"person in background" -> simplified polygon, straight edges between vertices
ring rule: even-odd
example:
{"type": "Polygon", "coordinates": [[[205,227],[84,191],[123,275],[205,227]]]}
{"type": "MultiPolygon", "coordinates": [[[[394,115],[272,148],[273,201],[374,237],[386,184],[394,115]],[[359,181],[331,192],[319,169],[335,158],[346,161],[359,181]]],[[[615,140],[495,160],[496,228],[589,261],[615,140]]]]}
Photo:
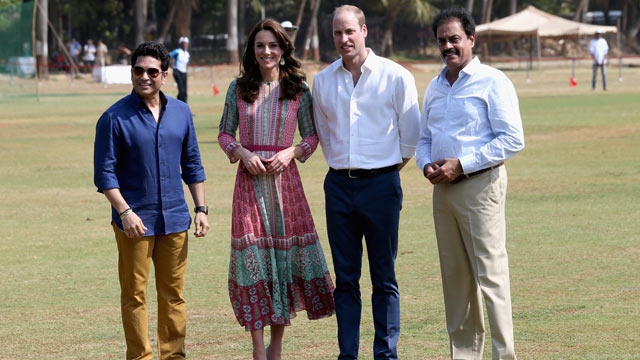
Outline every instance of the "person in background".
{"type": "Polygon", "coordinates": [[[187,101],[187,67],[190,60],[190,55],[188,50],[189,40],[186,36],[179,39],[179,47],[170,52],[170,56],[173,61],[173,75],[178,87],[178,93],[177,98],[186,103],[187,101]]]}
{"type": "Polygon", "coordinates": [[[281,26],[287,33],[291,39],[295,39],[295,35],[298,29],[298,27],[294,25],[293,24],[291,21],[286,20],[286,21],[281,22],[281,26]]]}
{"type": "Polygon", "coordinates": [[[94,182],[98,190],[106,196],[112,208],[112,225],[118,249],[118,270],[121,292],[121,312],[126,344],[126,359],[153,359],[153,352],[148,336],[148,318],[146,297],[151,261],[154,265],[157,296],[157,344],[159,353],[157,359],[185,359],[186,305],[183,293],[191,218],[182,183],[187,183],[194,205],[194,237],[204,237],[210,228],[207,217],[208,211],[205,200],[205,175],[191,112],[185,103],[165,95],[161,90],[167,79],[170,60],[165,46],[155,42],[144,42],[137,47],[132,56],[131,80],[134,90],[105,111],[97,122],[94,149],[94,182]]]}
{"type": "Polygon", "coordinates": [[[131,50],[126,47],[124,43],[119,43],[119,44],[117,48],[117,60],[119,64],[124,65],[129,65],[129,57],[131,54],[131,50]]]}
{"type": "Polygon", "coordinates": [[[95,58],[95,61],[97,69],[93,73],[93,77],[95,82],[100,82],[104,81],[105,77],[105,69],[107,62],[108,52],[108,48],[100,38],[97,42],[95,58]]]}
{"type": "Polygon", "coordinates": [[[71,40],[66,45],[73,64],[70,64],[72,75],[76,75],[75,73],[80,62],[80,55],[82,51],[82,45],[75,38],[71,38],[71,40]]]}
{"type": "Polygon", "coordinates": [[[483,309],[483,298],[486,305],[491,334],[493,359],[515,359],[513,327],[508,259],[506,245],[505,203],[507,187],[507,171],[503,163],[524,148],[524,137],[517,95],[512,83],[503,72],[483,64],[472,52],[475,42],[475,23],[470,13],[462,8],[447,8],[436,15],[433,21],[432,30],[445,65],[441,72],[430,82],[425,92],[422,110],[420,140],[417,147],[416,164],[433,186],[433,216],[441,270],[446,320],[450,341],[451,359],[481,359],[483,355],[485,332],[483,309]]]}
{"type": "Polygon", "coordinates": [[[332,23],[334,44],[341,57],[315,76],[313,86],[313,105],[317,131],[329,169],[324,182],[327,229],[336,278],[335,300],[337,309],[339,359],[358,359],[362,305],[359,281],[362,269],[363,239],[366,244],[372,285],[371,301],[375,331],[373,349],[373,359],[398,359],[397,346],[400,333],[400,294],[395,272],[395,266],[398,250],[398,230],[403,197],[399,171],[414,155],[419,133],[420,113],[415,80],[409,71],[391,60],[378,56],[364,44],[368,33],[364,12],[355,6],[345,5],[335,9],[332,23]]]}
{"type": "Polygon", "coordinates": [[[228,284],[231,303],[238,323],[251,333],[254,360],[280,360],[285,327],[298,312],[305,310],[310,320],[331,316],[335,311],[333,296],[333,284],[295,161],[304,162],[316,151],[318,140],[313,122],[312,99],[300,61],[293,56],[294,47],[289,37],[279,23],[272,19],[265,19],[256,24],[249,35],[243,57],[239,77],[232,81],[227,91],[224,110],[219,127],[218,143],[233,164],[238,162],[233,198],[229,276],[228,284]],[[264,348],[264,328],[269,326],[271,331],[269,348],[264,348]],[[297,127],[301,141],[294,145],[297,127]]]}
{"type": "Polygon", "coordinates": [[[607,56],[609,48],[607,41],[602,37],[603,33],[600,29],[595,30],[594,38],[590,42],[589,47],[589,51],[592,57],[593,62],[592,85],[592,89],[595,90],[598,70],[600,68],[602,76],[602,80],[603,90],[607,91],[606,90],[607,84],[606,72],[607,60],[607,56]]]}
{"type": "Polygon", "coordinates": [[[90,38],[84,46],[83,51],[83,60],[85,69],[88,73],[92,74],[95,63],[96,57],[96,53],[97,49],[92,40],[90,38]]]}

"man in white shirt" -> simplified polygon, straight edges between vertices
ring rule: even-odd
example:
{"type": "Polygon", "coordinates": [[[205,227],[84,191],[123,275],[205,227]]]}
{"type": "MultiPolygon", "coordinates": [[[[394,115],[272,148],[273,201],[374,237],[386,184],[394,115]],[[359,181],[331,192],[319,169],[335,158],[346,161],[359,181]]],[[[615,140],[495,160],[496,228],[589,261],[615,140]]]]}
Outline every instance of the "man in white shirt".
{"type": "Polygon", "coordinates": [[[607,56],[609,48],[607,42],[602,36],[603,32],[599,29],[597,29],[594,34],[594,38],[590,41],[589,50],[593,60],[592,90],[595,90],[596,86],[597,73],[599,68],[601,69],[603,88],[606,92],[606,84],[607,86],[606,75],[607,56]]]}
{"type": "Polygon", "coordinates": [[[190,55],[188,51],[189,40],[186,36],[179,39],[179,47],[171,51],[169,54],[173,62],[173,75],[178,87],[178,93],[177,98],[186,103],[187,101],[187,66],[190,60],[190,55]]]}
{"type": "Polygon", "coordinates": [[[515,359],[508,258],[506,248],[505,202],[507,187],[507,173],[503,162],[524,148],[524,137],[517,95],[511,81],[501,71],[483,64],[471,53],[475,42],[475,23],[469,12],[461,8],[449,8],[439,13],[434,19],[432,28],[445,66],[438,76],[431,81],[426,90],[422,110],[420,140],[417,147],[416,160],[418,167],[433,185],[433,214],[441,268],[446,319],[452,359],[482,359],[485,334],[483,307],[483,298],[486,303],[492,341],[492,359],[515,359]]]}
{"type": "Polygon", "coordinates": [[[373,291],[371,299],[375,330],[373,349],[373,359],[397,359],[397,346],[400,330],[400,297],[395,274],[395,264],[398,248],[398,231],[402,197],[399,171],[414,155],[419,133],[419,106],[414,78],[409,71],[392,61],[375,55],[365,44],[367,29],[363,12],[355,6],[346,5],[336,8],[333,18],[333,42],[341,57],[315,76],[312,91],[316,128],[329,169],[324,182],[328,238],[331,248],[336,280],[335,298],[340,354],[338,359],[357,359],[362,305],[359,282],[361,274],[363,248],[362,243],[363,236],[366,244],[373,291]]]}
{"type": "Polygon", "coordinates": [[[95,64],[96,48],[92,40],[91,39],[87,40],[87,44],[84,45],[83,52],[84,50],[83,60],[86,70],[90,73],[92,73],[95,64]]]}

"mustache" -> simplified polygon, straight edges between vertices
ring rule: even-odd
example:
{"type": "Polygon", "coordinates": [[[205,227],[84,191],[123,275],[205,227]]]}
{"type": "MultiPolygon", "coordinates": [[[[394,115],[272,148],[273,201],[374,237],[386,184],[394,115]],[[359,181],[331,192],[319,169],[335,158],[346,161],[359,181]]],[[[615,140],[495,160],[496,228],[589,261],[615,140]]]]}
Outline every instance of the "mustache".
{"type": "Polygon", "coordinates": [[[443,57],[444,56],[452,55],[456,55],[459,53],[454,49],[449,49],[442,52],[443,57]]]}

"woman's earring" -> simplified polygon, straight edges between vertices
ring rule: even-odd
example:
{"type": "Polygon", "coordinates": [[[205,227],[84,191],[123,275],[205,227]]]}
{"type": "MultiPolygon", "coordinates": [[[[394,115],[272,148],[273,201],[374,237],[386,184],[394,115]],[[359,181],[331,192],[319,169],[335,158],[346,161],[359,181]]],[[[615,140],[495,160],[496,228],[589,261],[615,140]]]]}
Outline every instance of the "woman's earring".
{"type": "Polygon", "coordinates": [[[281,65],[279,66],[284,66],[285,64],[285,60],[282,56],[279,63],[281,65]]]}

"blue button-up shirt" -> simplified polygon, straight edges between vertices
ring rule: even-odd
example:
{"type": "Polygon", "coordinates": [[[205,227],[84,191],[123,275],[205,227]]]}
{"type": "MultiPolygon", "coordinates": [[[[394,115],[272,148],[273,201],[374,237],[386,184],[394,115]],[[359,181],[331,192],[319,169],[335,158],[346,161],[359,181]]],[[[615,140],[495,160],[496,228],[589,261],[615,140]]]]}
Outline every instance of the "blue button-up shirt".
{"type": "MultiPolygon", "coordinates": [[[[111,189],[118,188],[128,204],[148,228],[144,236],[175,233],[189,229],[191,218],[185,198],[182,181],[189,184],[205,181],[206,177],[201,161],[198,143],[190,109],[185,103],[160,93],[162,104],[160,119],[157,123],[153,115],[138,95],[133,92],[117,102],[104,112],[97,123],[94,150],[94,182],[99,192],[111,189]]],[[[112,207],[112,219],[122,230],[122,224],[117,212],[112,207]]]]}

